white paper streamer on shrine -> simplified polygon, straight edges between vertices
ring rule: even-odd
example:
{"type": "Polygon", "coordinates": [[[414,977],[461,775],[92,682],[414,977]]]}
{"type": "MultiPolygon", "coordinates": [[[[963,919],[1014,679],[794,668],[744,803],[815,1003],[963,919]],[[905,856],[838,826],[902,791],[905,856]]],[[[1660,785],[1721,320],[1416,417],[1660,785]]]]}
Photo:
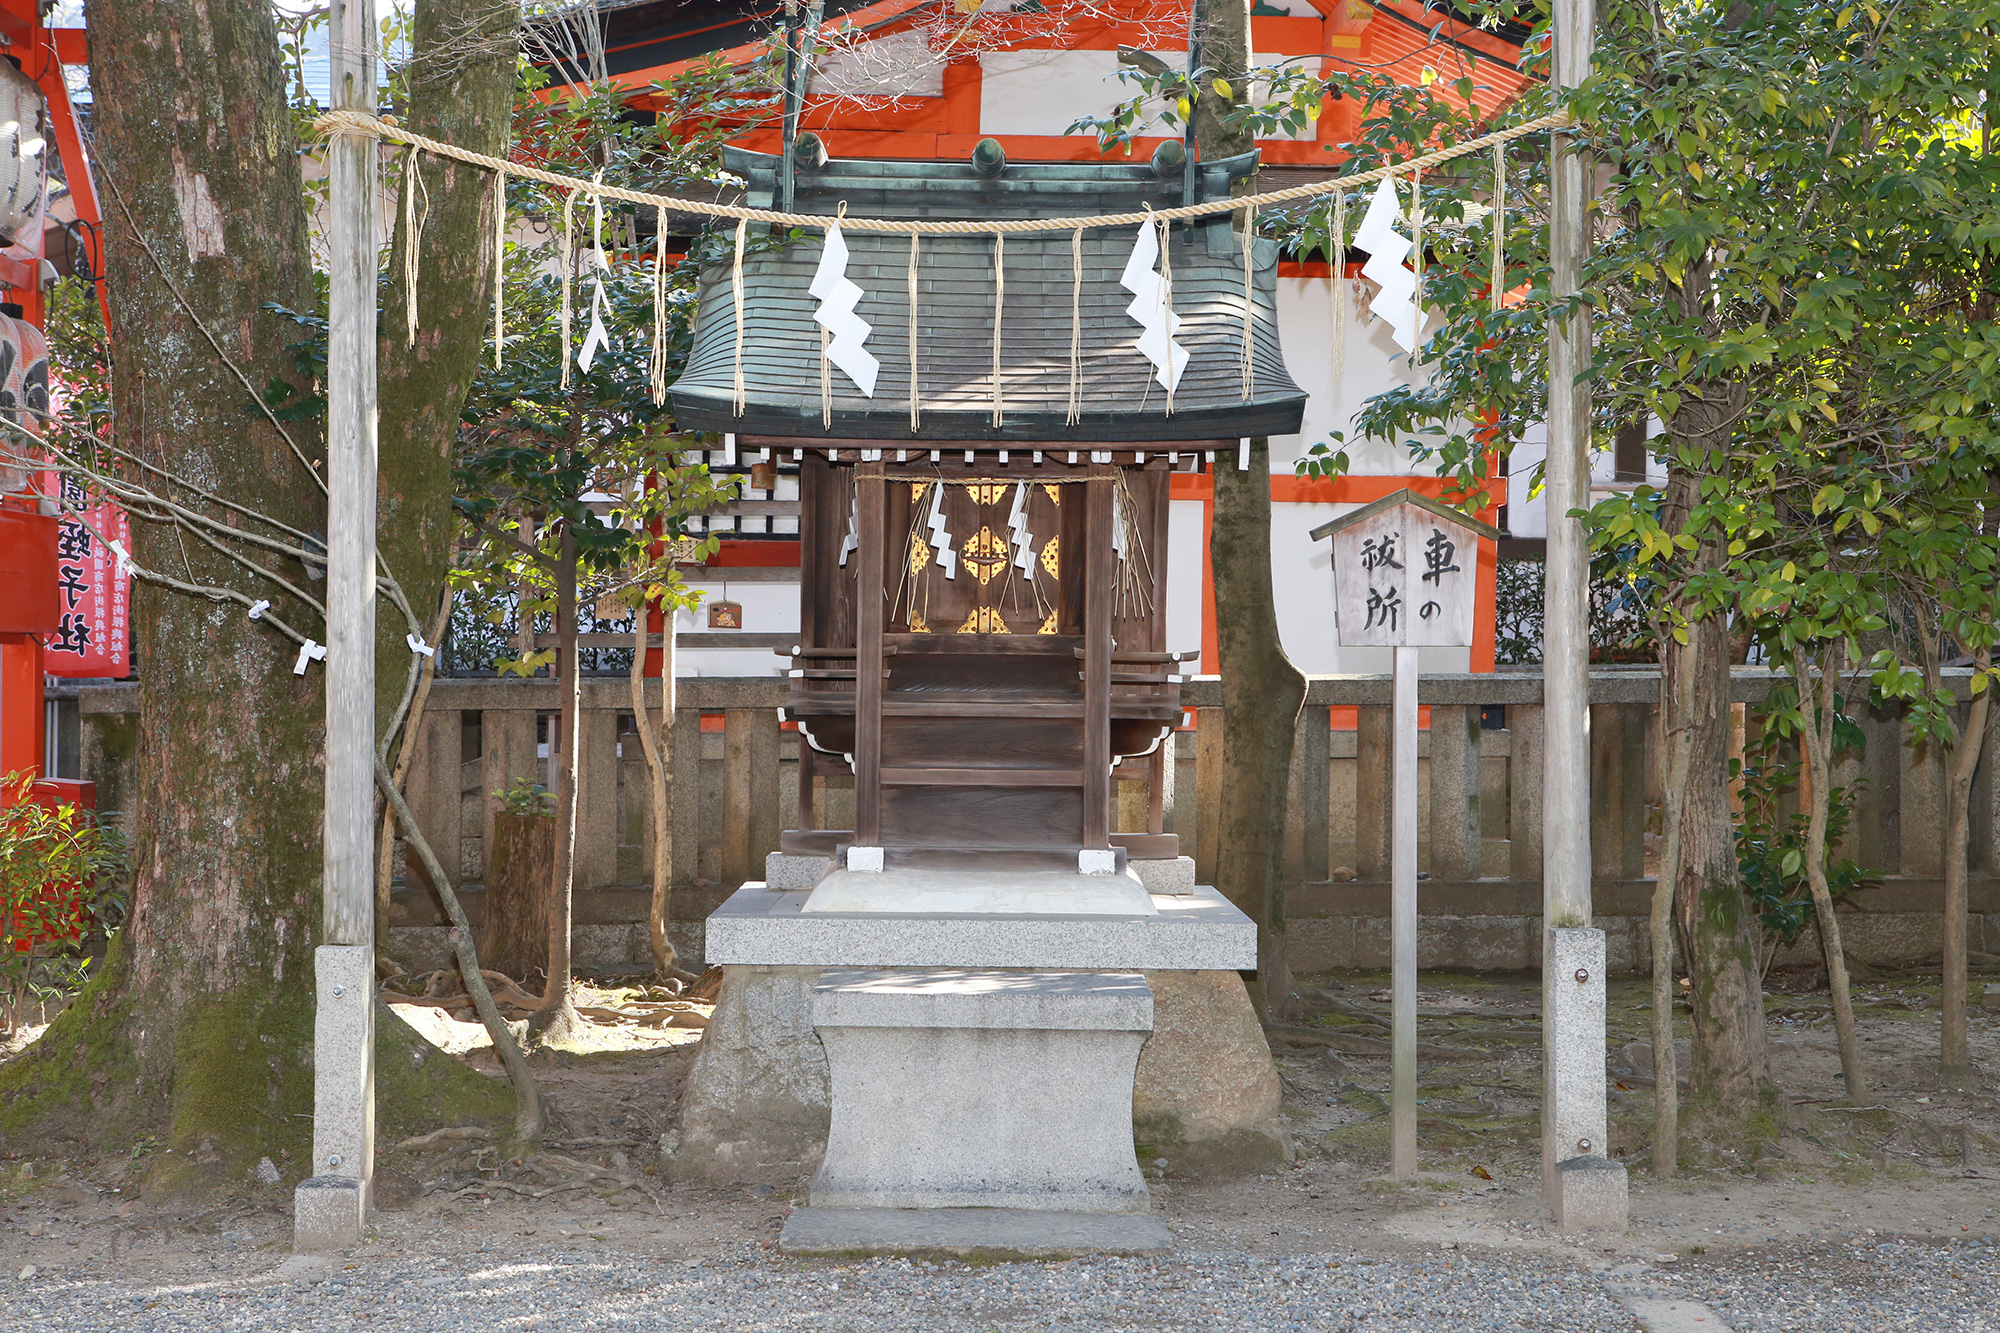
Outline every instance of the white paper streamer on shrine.
{"type": "Polygon", "coordinates": [[[837,223],[828,226],[822,256],[808,291],[821,302],[813,317],[831,336],[826,357],[858,386],[865,397],[873,397],[880,361],[863,346],[873,328],[855,313],[855,308],[864,293],[845,273],[849,252],[837,223]]]}
{"type": "Polygon", "coordinates": [[[1137,350],[1151,362],[1162,381],[1171,389],[1175,389],[1188,361],[1190,353],[1173,338],[1184,321],[1172,311],[1165,280],[1155,269],[1160,256],[1157,228],[1149,222],[1138,226],[1134,247],[1121,276],[1121,286],[1135,294],[1125,313],[1144,329],[1136,343],[1137,350]]]}
{"type": "Polygon", "coordinates": [[[1381,180],[1352,243],[1370,254],[1361,272],[1380,288],[1370,303],[1373,314],[1389,322],[1395,342],[1408,353],[1416,351],[1418,336],[1418,312],[1415,304],[1416,276],[1405,264],[1413,248],[1411,241],[1395,229],[1404,222],[1393,178],[1381,180]]]}
{"type": "Polygon", "coordinates": [[[1009,518],[1011,541],[1015,551],[1013,564],[1024,576],[1032,581],[1035,558],[1034,539],[1027,525],[1028,490],[1025,483],[1017,483],[1009,518]]]}
{"type": "Polygon", "coordinates": [[[851,501],[848,527],[840,549],[839,564],[845,566],[850,554],[858,550],[858,491],[851,501]]]}
{"type": "Polygon", "coordinates": [[[1112,495],[1113,505],[1112,542],[1114,554],[1121,564],[1129,559],[1129,548],[1124,499],[1123,493],[1114,487],[1112,495]]]}
{"type": "Polygon", "coordinates": [[[952,548],[950,535],[947,529],[943,501],[945,486],[941,482],[933,485],[931,510],[927,521],[927,527],[931,534],[930,543],[935,550],[937,563],[947,579],[955,579],[957,557],[952,548]]]}

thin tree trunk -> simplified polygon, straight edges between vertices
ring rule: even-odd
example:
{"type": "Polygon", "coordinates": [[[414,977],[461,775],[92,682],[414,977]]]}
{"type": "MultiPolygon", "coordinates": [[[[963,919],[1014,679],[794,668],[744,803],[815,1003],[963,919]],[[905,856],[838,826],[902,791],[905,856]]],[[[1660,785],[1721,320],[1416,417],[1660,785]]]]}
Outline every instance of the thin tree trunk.
{"type": "Polygon", "coordinates": [[[674,671],[675,626],[672,612],[665,613],[661,652],[662,728],[655,729],[644,695],[644,668],[648,655],[648,608],[642,605],[635,610],[635,650],[629,679],[636,725],[647,765],[654,850],[648,935],[656,967],[664,977],[674,974],[677,955],[669,937],[673,852],[670,807],[673,720],[676,698],[674,671]]]}
{"type": "Polygon", "coordinates": [[[1651,991],[1651,1023],[1655,1108],[1652,1166],[1656,1178],[1668,1178],[1677,1173],[1678,1125],[1678,1063],[1673,1018],[1675,968],[1674,893],[1682,862],[1681,833],[1685,792],[1691,767],[1692,733],[1685,722],[1693,713],[1695,675],[1685,670],[1686,663],[1667,655],[1663,662],[1662,737],[1661,752],[1664,812],[1661,865],[1651,903],[1650,934],[1652,958],[1651,991]]]}
{"type": "Polygon", "coordinates": [[[534,1032],[544,1037],[567,1033],[577,1022],[571,998],[572,970],[571,942],[577,824],[581,697],[580,664],[577,637],[577,554],[574,533],[565,525],[560,538],[555,576],[557,597],[555,614],[562,703],[558,727],[560,753],[555,870],[551,883],[547,988],[542,1006],[531,1019],[534,1032]]]}
{"type": "MultiPolygon", "coordinates": [[[[396,832],[397,824],[385,798],[377,794],[378,814],[381,819],[377,852],[375,892],[376,937],[379,954],[388,954],[396,832]]],[[[412,665],[417,674],[408,712],[402,724],[398,756],[390,774],[398,791],[403,791],[413,759],[428,696],[436,675],[435,658],[418,655],[412,665]]],[[[448,586],[442,591],[439,611],[428,631],[428,642],[435,646],[449,622],[454,594],[448,586]]],[[[385,747],[394,739],[384,733],[383,742],[385,747]]],[[[433,762],[457,762],[455,754],[445,760],[433,762]]]]}
{"type": "MultiPolygon", "coordinates": [[[[1679,855],[1674,892],[1676,924],[1690,983],[1693,1088],[1726,1114],[1744,1111],[1773,1094],[1768,1072],[1760,977],[1756,955],[1758,922],[1741,887],[1729,800],[1727,761],[1730,717],[1729,636],[1721,614],[1708,614],[1689,623],[1687,645],[1668,639],[1666,650],[1673,679],[1692,672],[1683,715],[1668,719],[1670,728],[1686,728],[1690,767],[1677,811],[1679,855]]],[[[1703,570],[1719,568],[1725,556],[1718,543],[1703,543],[1695,562],[1703,570]]]]}
{"type": "MultiPolygon", "coordinates": [[[[1942,1085],[1947,1088],[1975,1088],[1978,1074],[1971,1063],[1968,1046],[1968,866],[1971,786],[1984,744],[1992,695],[1990,688],[1972,699],[1966,723],[1948,759],[1948,783],[1945,801],[1946,835],[1944,870],[1944,932],[1940,1066],[1942,1085]]],[[[1991,664],[1991,650],[1983,648],[1975,652],[1975,669],[1984,670],[1991,664]]]]}
{"type": "Polygon", "coordinates": [[[1853,1011],[1850,985],[1837,917],[1825,871],[1827,824],[1831,798],[1831,765],[1836,683],[1844,656],[1839,644],[1825,647],[1826,658],[1818,663],[1803,649],[1788,662],[1804,715],[1802,734],[1808,806],[1805,866],[1827,969],[1844,1080],[1849,1101],[1859,1103],[1870,1097],[1853,1011]]]}

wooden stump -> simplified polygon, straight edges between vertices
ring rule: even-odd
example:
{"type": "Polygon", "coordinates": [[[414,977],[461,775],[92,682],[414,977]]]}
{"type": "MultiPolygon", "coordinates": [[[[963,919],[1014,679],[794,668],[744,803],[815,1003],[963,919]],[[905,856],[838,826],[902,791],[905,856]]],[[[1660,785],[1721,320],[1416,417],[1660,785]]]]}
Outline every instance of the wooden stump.
{"type": "Polygon", "coordinates": [[[548,896],[554,870],[557,822],[553,816],[498,812],[494,817],[494,845],[487,860],[485,910],[479,941],[480,965],[518,979],[528,979],[545,968],[548,948],[548,896]]]}

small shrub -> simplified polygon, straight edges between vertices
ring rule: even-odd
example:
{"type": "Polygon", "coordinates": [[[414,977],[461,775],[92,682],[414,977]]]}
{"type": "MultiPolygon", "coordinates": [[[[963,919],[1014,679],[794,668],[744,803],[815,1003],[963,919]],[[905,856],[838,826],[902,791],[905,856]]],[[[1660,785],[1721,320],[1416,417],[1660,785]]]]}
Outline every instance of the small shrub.
{"type": "Polygon", "coordinates": [[[86,932],[116,915],[115,883],[124,866],[124,844],[116,829],[75,805],[48,801],[37,795],[33,774],[13,772],[0,779],[0,1026],[9,1036],[19,1028],[30,1005],[43,1005],[81,986],[90,960],[79,951],[86,932]]]}
{"type": "Polygon", "coordinates": [[[542,816],[551,817],[555,814],[554,797],[541,785],[522,778],[507,788],[495,791],[494,795],[501,801],[504,812],[511,815],[542,816]]]}

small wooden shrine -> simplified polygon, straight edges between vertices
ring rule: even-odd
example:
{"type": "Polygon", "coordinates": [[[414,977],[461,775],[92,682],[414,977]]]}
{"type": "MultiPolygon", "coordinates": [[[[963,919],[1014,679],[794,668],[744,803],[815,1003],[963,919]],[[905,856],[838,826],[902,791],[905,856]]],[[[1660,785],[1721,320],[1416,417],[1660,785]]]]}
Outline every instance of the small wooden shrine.
{"type": "MultiPolygon", "coordinates": [[[[816,856],[877,847],[887,868],[1104,870],[1178,854],[1177,839],[1162,831],[1163,740],[1181,720],[1179,660],[1164,645],[1170,471],[1237,448],[1239,437],[1297,431],[1305,397],[1285,372],[1275,321],[1276,246],[1259,240],[1248,266],[1227,217],[1172,228],[1162,269],[1184,364],[1172,393],[1135,345],[1144,332],[1131,285],[1136,228],[939,236],[847,231],[845,277],[859,286],[872,393],[830,361],[811,288],[826,245],[815,234],[782,246],[765,239],[705,269],[692,353],[672,393],[681,428],[735,434],[738,450],[768,450],[801,466],[801,624],[786,715],[800,731],[802,828],[784,833],[785,852],[816,856]],[[813,777],[853,774],[854,829],[814,829],[813,777]],[[1113,776],[1150,782],[1148,827],[1114,828],[1113,776]]],[[[887,218],[1000,220],[1169,208],[1183,202],[1184,172],[1146,164],[994,165],[995,144],[966,164],[819,160],[802,151],[794,187],[796,211],[887,218]]],[[[768,209],[781,189],[779,158],[732,150],[724,164],[750,182],[745,202],[768,209]]],[[[1205,165],[1195,188],[1217,196],[1255,165],[1252,155],[1205,165]]]]}

